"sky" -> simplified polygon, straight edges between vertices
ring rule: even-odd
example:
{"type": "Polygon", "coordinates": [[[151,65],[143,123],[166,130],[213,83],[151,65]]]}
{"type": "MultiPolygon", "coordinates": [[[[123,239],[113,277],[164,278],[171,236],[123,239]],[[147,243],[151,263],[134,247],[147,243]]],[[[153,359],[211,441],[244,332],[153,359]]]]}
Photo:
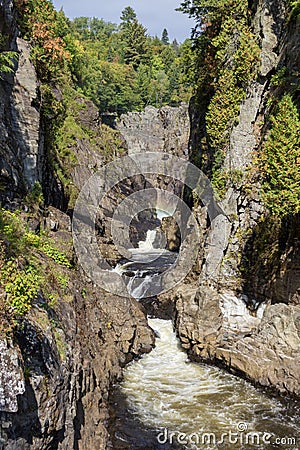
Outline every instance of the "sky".
{"type": "Polygon", "coordinates": [[[187,15],[174,10],[179,6],[182,0],[82,0],[52,0],[55,7],[58,11],[62,7],[67,17],[72,18],[81,16],[101,18],[108,22],[119,23],[119,19],[122,11],[126,6],[131,6],[135,11],[139,20],[147,29],[147,33],[153,36],[161,37],[162,31],[165,27],[168,30],[170,41],[176,38],[178,42],[183,42],[185,39],[190,37],[193,20],[189,19],[187,15]]]}

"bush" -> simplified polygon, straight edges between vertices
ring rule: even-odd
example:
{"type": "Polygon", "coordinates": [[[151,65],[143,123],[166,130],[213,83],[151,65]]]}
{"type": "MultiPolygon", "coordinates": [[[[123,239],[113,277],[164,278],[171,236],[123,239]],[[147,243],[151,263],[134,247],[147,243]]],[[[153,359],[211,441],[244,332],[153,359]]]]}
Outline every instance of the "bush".
{"type": "Polygon", "coordinates": [[[37,296],[41,280],[34,266],[29,264],[23,269],[19,268],[16,261],[8,261],[1,271],[2,281],[4,289],[7,295],[6,301],[17,316],[21,316],[27,313],[30,309],[32,305],[32,302],[35,298],[37,296]]]}

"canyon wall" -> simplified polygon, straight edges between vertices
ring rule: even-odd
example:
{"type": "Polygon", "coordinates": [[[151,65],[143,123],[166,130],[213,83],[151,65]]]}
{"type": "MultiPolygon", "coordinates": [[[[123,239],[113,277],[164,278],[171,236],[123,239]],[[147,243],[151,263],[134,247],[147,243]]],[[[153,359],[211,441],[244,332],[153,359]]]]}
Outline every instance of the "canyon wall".
{"type": "MultiPolygon", "coordinates": [[[[281,392],[300,395],[300,379],[299,375],[300,351],[299,293],[300,286],[299,245],[299,215],[279,221],[269,215],[261,201],[259,176],[247,182],[236,180],[226,192],[225,197],[220,203],[225,214],[212,221],[203,236],[203,249],[197,283],[184,283],[176,293],[176,327],[182,343],[192,357],[221,365],[259,384],[275,388],[281,392]]],[[[258,2],[252,25],[255,35],[260,37],[260,69],[257,79],[248,87],[246,99],[242,102],[237,123],[233,127],[230,134],[230,144],[222,168],[233,173],[250,173],[268,131],[262,125],[268,116],[270,106],[268,99],[275,93],[270,78],[280,69],[285,66],[288,74],[295,74],[299,68],[299,21],[296,17],[287,24],[283,3],[277,0],[258,2]]],[[[205,112],[207,98],[203,96],[203,108],[191,105],[192,132],[191,137],[191,158],[195,161],[199,160],[205,129],[205,112]]],[[[199,207],[194,211],[202,221],[206,213],[203,208],[199,207]]]]}
{"type": "MultiPolygon", "coordinates": [[[[54,268],[50,259],[38,252],[34,255],[43,267],[43,276],[54,276],[52,283],[52,303],[46,298],[41,290],[34,301],[30,312],[11,324],[1,311],[0,342],[1,351],[0,360],[0,449],[78,449],[105,448],[109,439],[106,425],[108,418],[108,396],[111,385],[121,377],[121,367],[133,358],[152,349],[154,339],[153,332],[148,326],[144,312],[135,300],[109,294],[89,280],[77,265],[72,248],[71,219],[64,211],[67,204],[62,183],[56,176],[49,160],[50,147],[45,135],[46,125],[41,109],[42,99],[39,80],[30,58],[30,46],[19,36],[13,2],[5,0],[0,2],[0,30],[7,38],[7,50],[17,51],[19,56],[14,73],[4,75],[0,83],[0,159],[1,199],[2,205],[14,212],[17,208],[31,232],[42,231],[54,245],[67,250],[69,257],[75,263],[73,267],[59,267],[59,261],[54,268]],[[41,186],[49,207],[40,206],[32,208],[27,197],[38,182],[41,186]],[[55,278],[59,272],[61,281],[61,290],[58,294],[55,278]]],[[[76,155],[76,163],[71,169],[71,180],[77,193],[96,169],[102,167],[108,159],[101,146],[96,150],[87,139],[77,139],[72,150],[76,155]]],[[[92,103],[78,98],[77,102],[81,112],[77,121],[103,140],[104,130],[100,127],[98,111],[92,103]]],[[[52,90],[59,100],[60,92],[56,86],[52,90]]],[[[1,304],[6,295],[1,283],[1,304]]],[[[1,234],[1,243],[9,249],[10,243],[4,242],[1,234]]],[[[1,254],[1,271],[4,258],[1,254]]]]}

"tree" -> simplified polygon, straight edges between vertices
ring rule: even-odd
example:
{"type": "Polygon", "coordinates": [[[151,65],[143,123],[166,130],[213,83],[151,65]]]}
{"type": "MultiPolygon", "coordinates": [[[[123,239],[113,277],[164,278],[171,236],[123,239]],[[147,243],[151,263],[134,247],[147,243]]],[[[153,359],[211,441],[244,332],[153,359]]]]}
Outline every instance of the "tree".
{"type": "Polygon", "coordinates": [[[278,105],[275,114],[271,116],[270,120],[272,125],[269,136],[265,144],[262,155],[264,180],[262,188],[263,198],[266,205],[273,214],[283,217],[287,215],[293,215],[300,212],[300,121],[296,106],[294,104],[290,93],[283,96],[278,105]]]}
{"type": "Polygon", "coordinates": [[[90,36],[90,32],[89,21],[88,17],[76,17],[72,22],[72,28],[75,32],[79,34],[82,39],[88,39],[90,36]]]}
{"type": "Polygon", "coordinates": [[[120,18],[121,20],[121,29],[127,26],[135,20],[137,19],[137,17],[135,11],[129,6],[122,11],[120,18]]]}
{"type": "Polygon", "coordinates": [[[164,28],[162,33],[162,37],[161,40],[164,45],[169,45],[169,39],[168,32],[166,28],[164,28]]]}
{"type": "Polygon", "coordinates": [[[14,60],[17,59],[17,53],[15,52],[4,52],[0,53],[0,79],[2,79],[2,73],[6,73],[13,72],[14,70],[14,60]]]}
{"type": "Polygon", "coordinates": [[[132,67],[127,65],[116,63],[111,63],[102,61],[100,64],[101,75],[100,84],[98,90],[98,98],[97,103],[99,106],[101,111],[106,112],[115,112],[119,114],[138,109],[140,109],[140,99],[138,95],[137,90],[134,71],[132,67]]]}
{"type": "Polygon", "coordinates": [[[172,42],[172,47],[176,54],[177,56],[179,53],[179,45],[176,39],[175,38],[172,42]]]}
{"type": "Polygon", "coordinates": [[[69,22],[62,11],[56,12],[52,3],[47,0],[19,0],[16,4],[19,15],[19,26],[24,37],[29,39],[32,46],[31,56],[36,68],[41,81],[48,81],[52,78],[56,77],[60,77],[71,57],[70,53],[66,49],[66,45],[64,38],[69,30],[69,22]]]}
{"type": "Polygon", "coordinates": [[[136,15],[134,11],[131,7],[126,7],[122,13],[121,18],[122,21],[120,26],[121,32],[121,37],[124,43],[123,50],[123,56],[125,64],[130,64],[136,69],[142,61],[143,63],[147,57],[147,39],[146,28],[142,24],[138,22],[136,15]]]}
{"type": "Polygon", "coordinates": [[[104,38],[109,37],[113,34],[112,33],[116,31],[116,24],[110,22],[106,22],[102,19],[100,19],[93,17],[90,21],[90,28],[91,36],[94,38],[104,38]]]}

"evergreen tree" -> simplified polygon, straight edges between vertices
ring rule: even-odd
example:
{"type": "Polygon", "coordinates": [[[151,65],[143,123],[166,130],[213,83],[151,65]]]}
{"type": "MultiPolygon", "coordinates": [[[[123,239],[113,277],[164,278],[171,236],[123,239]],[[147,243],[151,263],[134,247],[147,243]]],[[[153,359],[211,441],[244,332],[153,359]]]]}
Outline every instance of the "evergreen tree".
{"type": "Polygon", "coordinates": [[[124,44],[123,53],[124,61],[126,64],[130,64],[136,69],[140,63],[145,61],[147,58],[147,39],[146,28],[142,24],[138,22],[136,15],[134,11],[131,7],[126,7],[122,13],[121,18],[122,21],[120,26],[121,30],[121,36],[124,44]]]}
{"type": "Polygon", "coordinates": [[[161,40],[164,45],[169,45],[169,39],[168,32],[166,28],[164,28],[162,33],[162,37],[161,40]]]}
{"type": "Polygon", "coordinates": [[[172,47],[176,54],[177,56],[179,53],[179,45],[177,40],[175,38],[172,42],[172,47]]]}
{"type": "Polygon", "coordinates": [[[129,6],[122,11],[120,18],[121,22],[121,28],[123,28],[127,26],[135,20],[137,19],[137,17],[135,11],[129,6]]]}
{"type": "Polygon", "coordinates": [[[263,197],[266,204],[273,214],[281,216],[292,215],[300,212],[300,121],[296,106],[294,104],[290,94],[285,94],[279,103],[275,114],[271,118],[272,127],[268,138],[265,144],[262,157],[263,163],[263,172],[265,176],[265,180],[263,184],[263,197]]]}

